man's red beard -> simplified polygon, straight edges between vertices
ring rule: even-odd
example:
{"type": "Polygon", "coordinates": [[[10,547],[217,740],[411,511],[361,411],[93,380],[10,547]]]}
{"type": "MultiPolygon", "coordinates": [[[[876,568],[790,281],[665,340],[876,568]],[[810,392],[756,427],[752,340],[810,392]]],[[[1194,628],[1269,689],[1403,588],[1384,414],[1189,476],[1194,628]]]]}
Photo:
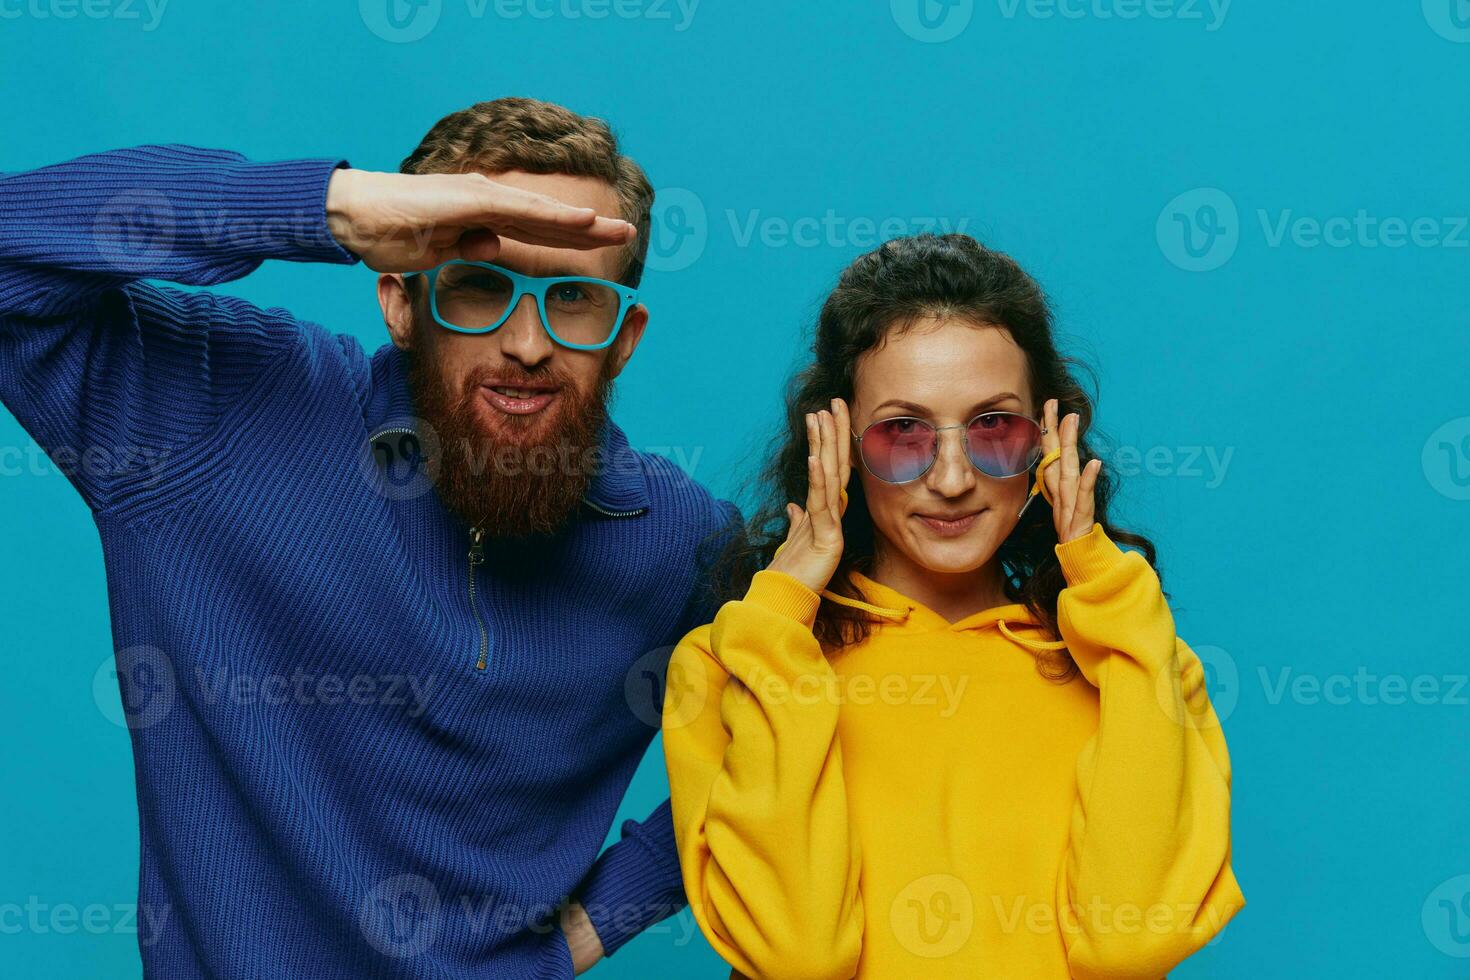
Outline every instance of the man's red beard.
{"type": "Polygon", "coordinates": [[[612,385],[608,360],[590,392],[580,389],[572,378],[549,368],[530,372],[508,363],[496,371],[488,366],[474,370],[459,386],[445,376],[435,357],[406,350],[409,384],[416,411],[437,437],[437,453],[429,463],[437,493],[447,508],[473,528],[482,528],[490,538],[522,539],[553,534],[573,518],[600,463],[599,438],[612,385]],[[535,414],[522,416],[501,413],[486,407],[481,384],[490,381],[506,386],[558,385],[555,403],[535,414]],[[487,412],[495,412],[494,422],[487,425],[487,412]]]}

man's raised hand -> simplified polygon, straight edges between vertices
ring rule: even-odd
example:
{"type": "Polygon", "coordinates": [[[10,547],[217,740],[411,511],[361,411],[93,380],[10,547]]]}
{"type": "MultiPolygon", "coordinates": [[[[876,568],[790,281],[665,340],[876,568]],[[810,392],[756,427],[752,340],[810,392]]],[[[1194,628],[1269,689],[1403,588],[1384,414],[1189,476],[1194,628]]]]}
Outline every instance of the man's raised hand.
{"type": "Polygon", "coordinates": [[[593,209],[570,206],[547,196],[500,184],[478,173],[417,175],[338,169],[329,182],[326,201],[328,227],[339,244],[359,256],[368,267],[378,272],[409,272],[426,270],[453,257],[487,262],[499,255],[501,238],[560,248],[588,249],[624,245],[637,236],[634,226],[621,218],[597,215],[593,209]]]}

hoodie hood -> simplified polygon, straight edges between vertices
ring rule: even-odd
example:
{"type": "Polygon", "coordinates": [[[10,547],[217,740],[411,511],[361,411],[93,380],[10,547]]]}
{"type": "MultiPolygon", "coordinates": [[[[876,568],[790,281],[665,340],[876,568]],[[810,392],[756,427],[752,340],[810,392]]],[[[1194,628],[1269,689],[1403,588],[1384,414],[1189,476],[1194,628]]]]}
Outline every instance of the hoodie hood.
{"type": "Polygon", "coordinates": [[[861,601],[824,590],[820,593],[825,600],[865,612],[875,623],[875,629],[894,634],[917,634],[939,631],[962,632],[994,630],[1011,642],[1032,652],[1066,649],[1065,642],[1050,639],[1043,625],[1023,604],[1011,603],[985,609],[952,623],[930,608],[854,570],[848,573],[849,580],[862,597],[861,601]]]}
{"type": "MultiPolygon", "coordinates": [[[[877,582],[855,570],[849,570],[848,579],[863,598],[855,599],[824,589],[820,592],[821,597],[833,603],[862,611],[874,621],[877,630],[898,634],[919,634],[938,631],[982,631],[992,627],[1007,640],[1033,653],[1066,649],[1066,642],[1050,638],[1044,627],[1023,604],[1015,603],[1001,605],[977,612],[952,624],[938,613],[892,588],[877,582]]],[[[839,491],[839,514],[845,514],[850,498],[846,488],[839,491]]],[[[776,555],[786,546],[784,541],[776,550],[776,555]]]]}

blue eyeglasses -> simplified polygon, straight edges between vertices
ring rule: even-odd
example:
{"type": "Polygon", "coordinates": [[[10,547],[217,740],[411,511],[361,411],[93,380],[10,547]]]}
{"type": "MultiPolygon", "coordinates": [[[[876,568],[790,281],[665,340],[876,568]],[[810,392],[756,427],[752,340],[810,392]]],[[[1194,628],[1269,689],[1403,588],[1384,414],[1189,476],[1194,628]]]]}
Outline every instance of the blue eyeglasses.
{"type": "Polygon", "coordinates": [[[405,278],[422,275],[429,279],[430,310],[438,325],[459,333],[476,334],[490,333],[505,323],[525,295],[533,296],[546,333],[559,345],[578,350],[604,350],[615,341],[629,309],[637,303],[637,290],[626,285],[596,278],[570,276],[535,278],[494,264],[454,259],[425,271],[405,274],[405,278]]]}

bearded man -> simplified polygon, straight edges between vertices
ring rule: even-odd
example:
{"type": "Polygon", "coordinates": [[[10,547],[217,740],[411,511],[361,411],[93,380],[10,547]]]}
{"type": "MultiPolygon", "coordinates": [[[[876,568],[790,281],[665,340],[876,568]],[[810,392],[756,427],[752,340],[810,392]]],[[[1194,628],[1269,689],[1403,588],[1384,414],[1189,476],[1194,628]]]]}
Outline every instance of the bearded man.
{"type": "Polygon", "coordinates": [[[571,977],[684,903],[667,802],[601,849],[630,780],[656,728],[669,649],[688,630],[712,617],[702,560],[739,517],[665,460],[635,451],[606,413],[609,394],[649,323],[638,297],[653,190],[604,123],[543,102],[506,98],[457,112],[436,124],[396,174],[360,172],[335,159],[253,163],[234,153],[173,145],[105,152],[0,179],[0,398],[81,492],[98,526],[108,577],[117,669],[136,765],[141,839],[140,944],[145,974],[160,977],[571,977]],[[351,337],[224,295],[143,281],[209,286],[243,277],[266,259],[367,264],[392,341],[370,355],[351,337]]]}

